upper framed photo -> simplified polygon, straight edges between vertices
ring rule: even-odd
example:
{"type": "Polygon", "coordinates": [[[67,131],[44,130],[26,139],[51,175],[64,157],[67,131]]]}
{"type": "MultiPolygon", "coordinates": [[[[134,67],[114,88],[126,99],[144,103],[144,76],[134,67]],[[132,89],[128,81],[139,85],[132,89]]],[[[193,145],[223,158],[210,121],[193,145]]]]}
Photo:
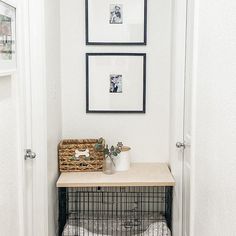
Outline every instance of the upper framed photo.
{"type": "Polygon", "coordinates": [[[147,45],[147,0],[85,0],[86,8],[86,44],[89,45],[147,45]]]}
{"type": "Polygon", "coordinates": [[[0,0],[0,72],[11,71],[16,69],[16,8],[7,4],[0,0]]]}
{"type": "Polygon", "coordinates": [[[146,54],[142,53],[86,53],[86,113],[145,113],[146,107],[146,54]]]}

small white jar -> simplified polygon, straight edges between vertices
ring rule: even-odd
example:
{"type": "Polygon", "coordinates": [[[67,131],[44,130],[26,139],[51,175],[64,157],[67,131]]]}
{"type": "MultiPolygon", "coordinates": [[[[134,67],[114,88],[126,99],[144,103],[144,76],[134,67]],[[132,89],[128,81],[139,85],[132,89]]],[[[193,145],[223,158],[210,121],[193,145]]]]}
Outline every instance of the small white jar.
{"type": "Polygon", "coordinates": [[[129,170],[130,166],[130,152],[129,152],[131,148],[129,147],[127,147],[123,146],[121,150],[121,152],[117,157],[116,159],[115,157],[115,170],[118,171],[125,171],[129,170]]]}

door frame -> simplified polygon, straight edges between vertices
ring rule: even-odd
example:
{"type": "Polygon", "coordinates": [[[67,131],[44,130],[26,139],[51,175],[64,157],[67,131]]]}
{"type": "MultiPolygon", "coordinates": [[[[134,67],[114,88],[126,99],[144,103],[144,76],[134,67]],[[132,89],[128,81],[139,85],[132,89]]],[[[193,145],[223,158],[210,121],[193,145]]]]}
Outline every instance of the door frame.
{"type": "MultiPolygon", "coordinates": [[[[173,33],[172,56],[172,71],[171,104],[170,138],[170,164],[174,175],[176,179],[176,189],[179,189],[179,198],[175,203],[175,190],[174,193],[174,197],[173,206],[175,211],[177,203],[179,206],[179,212],[177,212],[178,221],[173,223],[173,236],[182,236],[183,216],[182,212],[183,208],[183,164],[184,152],[177,150],[175,145],[177,141],[184,142],[184,120],[185,82],[186,76],[189,76],[192,81],[191,98],[192,96],[191,105],[192,106],[191,113],[192,113],[191,120],[191,153],[190,189],[190,236],[194,236],[194,206],[195,172],[194,164],[195,160],[194,156],[195,150],[195,128],[195,107],[196,102],[195,99],[196,75],[195,71],[197,66],[197,52],[198,46],[197,42],[198,9],[199,11],[198,0],[185,0],[178,2],[173,2],[173,33]]],[[[174,212],[172,217],[176,217],[174,212]]]]}
{"type": "Polygon", "coordinates": [[[172,173],[174,176],[176,181],[176,185],[173,191],[173,219],[172,232],[173,236],[182,236],[182,229],[183,217],[182,213],[183,183],[183,152],[176,148],[176,142],[183,142],[184,134],[184,125],[183,121],[184,109],[184,89],[185,75],[186,53],[186,20],[187,14],[186,10],[187,4],[187,0],[181,1],[172,1],[172,24],[173,28],[172,41],[172,52],[171,85],[171,97],[170,112],[171,116],[170,123],[170,165],[172,173]]]}
{"type": "MultiPolygon", "coordinates": [[[[34,173],[34,202],[38,203],[33,205],[35,209],[33,219],[38,224],[34,224],[34,234],[29,236],[43,235],[47,235],[48,227],[48,210],[47,187],[47,128],[46,109],[47,105],[46,96],[45,54],[44,1],[38,0],[20,0],[14,4],[15,0],[3,0],[6,2],[17,7],[17,35],[18,68],[16,73],[16,77],[18,88],[18,125],[19,129],[18,133],[18,137],[21,141],[19,145],[18,160],[18,168],[19,204],[20,208],[19,213],[20,228],[19,233],[20,236],[25,236],[25,226],[29,220],[24,217],[27,203],[25,201],[24,185],[25,171],[24,167],[25,163],[23,149],[30,148],[37,153],[37,158],[34,163],[35,172],[34,173]],[[24,33],[19,30],[23,25],[25,29],[24,33]],[[29,121],[30,127],[26,125],[29,121]]],[[[171,112],[172,116],[171,126],[170,147],[171,163],[181,156],[176,154],[175,142],[183,139],[183,112],[182,115],[184,97],[182,91],[184,91],[184,77],[186,62],[186,34],[187,12],[187,1],[194,2],[191,0],[186,0],[178,2],[177,9],[173,10],[173,24],[175,28],[175,45],[172,45],[174,52],[172,60],[172,87],[172,108],[171,112]]],[[[182,225],[182,213],[179,213],[179,220],[178,224],[182,225]]],[[[177,229],[175,236],[181,236],[181,229],[177,229]]],[[[182,181],[180,177],[177,182],[181,189],[182,181]]],[[[194,178],[191,178],[191,184],[194,184],[194,178]]],[[[192,207],[191,215],[192,217],[194,208],[192,207]]],[[[183,202],[179,202],[180,209],[183,202]]],[[[191,220],[191,227],[193,224],[193,217],[191,220]]],[[[173,164],[171,164],[173,173],[174,171],[173,164]]],[[[192,23],[190,27],[196,28],[192,23]]],[[[198,47],[194,45],[194,51],[198,47]]],[[[175,224],[172,229],[175,231],[175,224]]],[[[190,175],[193,176],[193,170],[190,175]]]]}
{"type": "Polygon", "coordinates": [[[18,89],[17,99],[17,103],[18,137],[19,142],[18,153],[18,182],[19,190],[18,194],[19,204],[19,236],[27,236],[48,235],[48,212],[47,167],[47,112],[45,62],[45,44],[44,5],[44,1],[38,0],[19,0],[16,5],[17,9],[17,62],[16,81],[18,89]],[[26,161],[24,159],[24,150],[28,148],[32,149],[37,155],[36,159],[32,161],[33,172],[32,177],[33,186],[32,191],[32,202],[27,201],[25,181],[26,175],[26,161]],[[26,235],[30,224],[31,235],[26,235]],[[27,211],[31,213],[26,215],[27,211]]]}
{"type": "Polygon", "coordinates": [[[191,80],[191,108],[192,106],[191,113],[191,138],[190,161],[191,162],[190,181],[190,236],[195,236],[194,230],[195,224],[195,175],[196,177],[195,168],[195,160],[196,162],[195,155],[196,146],[195,142],[196,132],[195,126],[196,128],[196,91],[197,77],[198,55],[198,30],[199,4],[199,0],[187,0],[187,18],[186,23],[187,21],[186,30],[187,33],[186,38],[186,74],[191,80]]]}

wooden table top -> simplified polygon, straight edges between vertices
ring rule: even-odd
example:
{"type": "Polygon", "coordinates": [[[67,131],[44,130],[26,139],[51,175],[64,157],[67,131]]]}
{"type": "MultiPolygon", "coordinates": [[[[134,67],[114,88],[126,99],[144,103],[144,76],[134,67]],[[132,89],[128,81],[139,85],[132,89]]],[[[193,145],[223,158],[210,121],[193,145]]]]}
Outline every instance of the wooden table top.
{"type": "Polygon", "coordinates": [[[107,175],[102,172],[77,172],[61,173],[56,185],[58,187],[96,187],[100,186],[102,187],[135,186],[175,186],[175,181],[166,163],[132,163],[131,168],[127,171],[121,172],[117,172],[112,175],[107,175]]]}

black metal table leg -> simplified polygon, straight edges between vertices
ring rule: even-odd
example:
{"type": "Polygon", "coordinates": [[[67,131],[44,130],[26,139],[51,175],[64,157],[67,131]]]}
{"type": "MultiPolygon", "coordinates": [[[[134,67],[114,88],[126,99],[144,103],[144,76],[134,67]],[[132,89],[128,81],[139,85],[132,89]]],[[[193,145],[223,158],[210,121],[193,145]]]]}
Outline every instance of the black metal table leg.
{"type": "Polygon", "coordinates": [[[61,236],[63,232],[65,224],[66,224],[67,218],[67,189],[65,188],[59,188],[58,192],[59,194],[59,236],[61,236]]]}
{"type": "Polygon", "coordinates": [[[165,210],[166,214],[166,218],[167,224],[170,230],[172,230],[172,205],[173,195],[172,197],[173,191],[173,187],[165,187],[165,205],[166,209],[165,210]]]}

